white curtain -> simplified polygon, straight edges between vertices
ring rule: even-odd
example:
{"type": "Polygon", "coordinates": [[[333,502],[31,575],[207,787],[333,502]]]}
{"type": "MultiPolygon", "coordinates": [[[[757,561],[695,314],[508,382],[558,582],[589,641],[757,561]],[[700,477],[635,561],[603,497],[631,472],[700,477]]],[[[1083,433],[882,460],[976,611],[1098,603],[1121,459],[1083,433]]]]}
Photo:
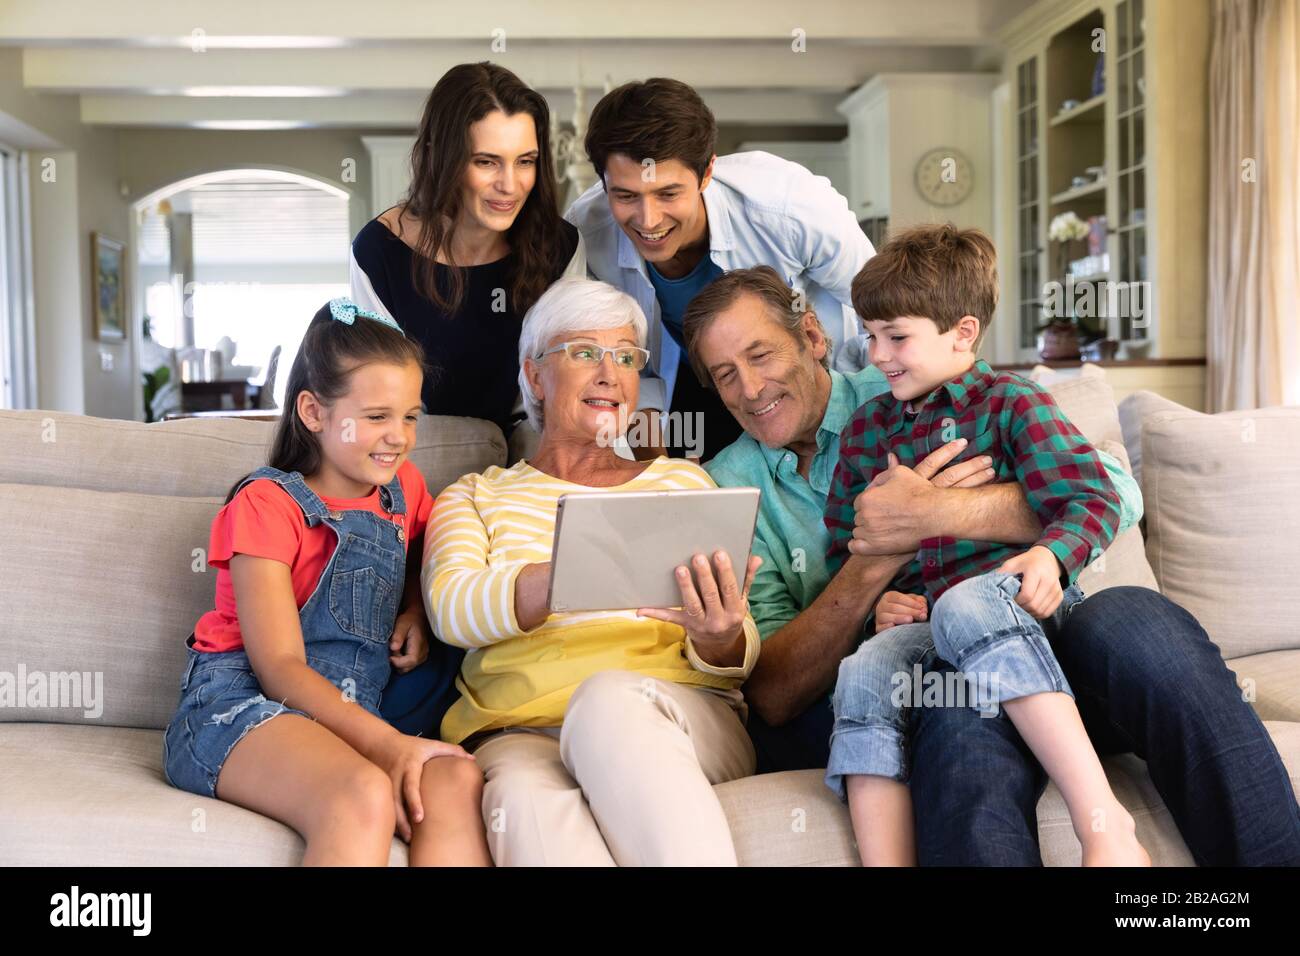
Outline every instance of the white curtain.
{"type": "Polygon", "coordinates": [[[1209,86],[1210,161],[1207,332],[1207,406],[1210,412],[1300,403],[1300,66],[1300,2],[1296,0],[1217,0],[1209,86]]]}

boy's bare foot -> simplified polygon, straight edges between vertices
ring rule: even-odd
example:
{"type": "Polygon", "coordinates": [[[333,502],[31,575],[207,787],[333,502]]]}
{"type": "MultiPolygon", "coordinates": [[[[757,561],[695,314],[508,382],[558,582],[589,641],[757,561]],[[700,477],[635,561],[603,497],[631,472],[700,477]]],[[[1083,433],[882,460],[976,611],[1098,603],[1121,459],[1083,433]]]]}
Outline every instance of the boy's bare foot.
{"type": "Polygon", "coordinates": [[[1152,863],[1148,854],[1136,838],[1135,823],[1131,815],[1118,802],[1111,807],[1100,811],[1097,820],[1099,826],[1094,831],[1091,827],[1079,835],[1082,846],[1082,865],[1086,867],[1150,867],[1152,863]]]}

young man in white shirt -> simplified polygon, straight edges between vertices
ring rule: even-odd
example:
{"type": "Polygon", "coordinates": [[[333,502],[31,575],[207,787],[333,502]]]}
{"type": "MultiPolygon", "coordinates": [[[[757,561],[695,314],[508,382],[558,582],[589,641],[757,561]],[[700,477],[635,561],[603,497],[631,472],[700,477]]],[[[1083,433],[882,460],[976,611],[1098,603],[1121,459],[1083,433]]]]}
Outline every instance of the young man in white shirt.
{"type": "Polygon", "coordinates": [[[699,384],[682,349],[681,318],[690,299],[723,271],[770,264],[792,288],[792,307],[817,313],[832,342],[833,367],[852,372],[866,365],[850,297],[851,280],[874,251],[841,194],[825,179],[797,164],[760,151],[716,157],[716,123],[710,110],[691,86],[672,79],[656,78],[624,85],[603,96],[591,116],[584,146],[601,180],[574,202],[565,215],[583,236],[589,274],[634,296],[649,319],[651,359],[642,377],[640,409],[671,413],[666,445],[674,451],[683,447],[686,415],[704,427],[702,449],[686,450],[707,460],[740,435],[739,428],[714,393],[699,384]]]}

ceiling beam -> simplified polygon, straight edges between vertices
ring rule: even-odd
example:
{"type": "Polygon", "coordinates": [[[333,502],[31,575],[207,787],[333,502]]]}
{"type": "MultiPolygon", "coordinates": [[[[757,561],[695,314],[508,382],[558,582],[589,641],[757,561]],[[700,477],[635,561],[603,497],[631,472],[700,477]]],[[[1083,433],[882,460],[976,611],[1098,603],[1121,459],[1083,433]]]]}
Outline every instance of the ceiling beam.
{"type": "Polygon", "coordinates": [[[597,45],[518,45],[507,53],[492,55],[485,45],[462,43],[383,48],[265,51],[209,50],[203,53],[175,50],[134,51],[102,48],[30,48],[23,50],[23,84],[30,91],[48,93],[126,93],[170,95],[217,92],[224,96],[290,95],[286,90],[299,90],[304,95],[336,95],[350,91],[427,92],[444,72],[455,64],[490,59],[511,69],[537,90],[570,89],[580,82],[602,84],[608,76],[614,84],[655,75],[669,75],[701,88],[750,90],[756,87],[848,91],[878,72],[962,72],[974,70],[976,51],[966,47],[868,47],[829,45],[798,54],[783,44],[658,44],[629,42],[597,45]]]}
{"type": "Polygon", "coordinates": [[[811,45],[819,38],[878,44],[938,44],[973,45],[986,42],[1001,26],[1028,6],[1031,0],[822,0],[794,5],[784,0],[667,0],[646,4],[640,0],[606,0],[602,2],[539,3],[534,0],[497,0],[489,4],[468,4],[460,0],[367,0],[361,8],[352,0],[171,0],[163,5],[107,0],[8,0],[0,9],[0,42],[21,45],[84,45],[89,43],[188,48],[199,30],[210,49],[280,37],[282,44],[321,42],[343,45],[410,40],[487,39],[500,29],[508,40],[599,40],[634,37],[675,40],[703,38],[724,41],[779,38],[787,43],[793,30],[804,30],[811,45]]]}
{"type": "MultiPolygon", "coordinates": [[[[317,98],[223,98],[119,95],[108,94],[81,96],[81,119],[85,124],[132,128],[156,127],[238,129],[344,128],[413,130],[421,113],[424,94],[395,94],[317,98]]],[[[845,94],[777,90],[746,93],[730,90],[704,90],[700,91],[720,123],[842,126],[845,120],[834,108],[845,94]]],[[[567,121],[574,113],[572,92],[547,92],[548,105],[556,116],[567,121]]],[[[589,89],[585,105],[589,111],[601,94],[601,89],[589,89]]]]}

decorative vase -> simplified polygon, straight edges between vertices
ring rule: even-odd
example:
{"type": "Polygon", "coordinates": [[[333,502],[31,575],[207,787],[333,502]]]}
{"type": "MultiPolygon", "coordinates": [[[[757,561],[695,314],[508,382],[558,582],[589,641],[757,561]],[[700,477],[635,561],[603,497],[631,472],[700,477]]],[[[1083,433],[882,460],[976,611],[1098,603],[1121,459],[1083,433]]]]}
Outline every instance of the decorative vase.
{"type": "Polygon", "coordinates": [[[1116,356],[1120,344],[1117,340],[1109,339],[1097,339],[1080,345],[1080,358],[1086,362],[1096,362],[1113,360],[1116,356]]]}
{"type": "Polygon", "coordinates": [[[1041,330],[1038,337],[1038,354],[1043,361],[1066,361],[1079,359],[1080,355],[1078,332],[1077,328],[1071,320],[1062,318],[1055,320],[1041,330]]]}

